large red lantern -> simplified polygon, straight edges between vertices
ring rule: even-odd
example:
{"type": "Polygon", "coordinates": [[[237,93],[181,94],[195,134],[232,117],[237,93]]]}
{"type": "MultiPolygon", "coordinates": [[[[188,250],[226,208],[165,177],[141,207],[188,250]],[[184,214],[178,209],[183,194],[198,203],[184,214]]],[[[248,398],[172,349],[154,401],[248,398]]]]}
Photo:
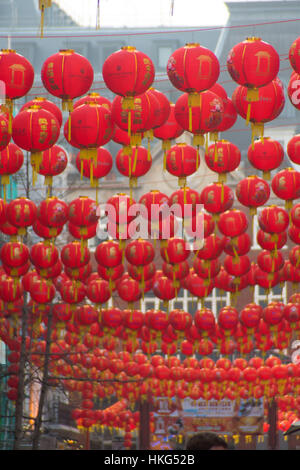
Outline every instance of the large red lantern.
{"type": "Polygon", "coordinates": [[[96,247],[95,254],[95,258],[97,262],[105,267],[109,268],[117,266],[122,263],[122,251],[120,248],[118,243],[112,240],[106,240],[101,243],[96,247]]]}
{"type": "Polygon", "coordinates": [[[59,123],[54,115],[48,111],[38,106],[34,105],[16,114],[12,124],[12,136],[15,143],[17,145],[24,150],[31,152],[31,163],[37,172],[42,159],[42,152],[53,146],[59,138],[60,130],[59,123]]]}
{"type": "Polygon", "coordinates": [[[34,70],[32,65],[26,58],[19,54],[15,50],[9,49],[3,49],[0,51],[1,65],[0,79],[5,85],[5,93],[6,103],[9,108],[10,121],[12,118],[12,106],[13,100],[23,97],[30,91],[34,81],[34,70]]]}
{"type": "Polygon", "coordinates": [[[55,265],[59,258],[59,253],[57,248],[52,244],[45,242],[38,242],[31,247],[30,252],[30,258],[33,265],[37,268],[42,269],[46,269],[51,267],[55,265]]]}
{"type": "Polygon", "coordinates": [[[64,245],[61,251],[61,260],[63,264],[72,269],[78,269],[82,267],[87,264],[90,260],[90,253],[88,247],[82,247],[81,243],[77,241],[74,241],[65,245],[64,245]]]}
{"type": "Polygon", "coordinates": [[[277,118],[283,110],[285,102],[284,91],[283,85],[280,79],[276,78],[269,83],[269,84],[258,89],[258,100],[251,103],[251,108],[248,104],[247,99],[247,92],[248,88],[244,86],[238,86],[232,94],[232,101],[239,115],[248,122],[250,120],[252,124],[252,147],[253,145],[255,136],[263,137],[264,131],[264,123],[271,121],[277,118]]]}
{"type": "Polygon", "coordinates": [[[185,240],[182,238],[178,238],[174,237],[170,238],[166,241],[166,244],[162,246],[160,251],[161,255],[166,262],[175,265],[184,261],[188,258],[190,254],[190,250],[187,248],[185,240]]]}
{"type": "Polygon", "coordinates": [[[284,263],[284,258],[282,254],[278,249],[276,253],[270,252],[267,250],[263,250],[258,254],[257,259],[257,263],[260,268],[264,271],[271,273],[277,272],[278,271],[283,267],[284,263]]]}
{"type": "Polygon", "coordinates": [[[83,227],[93,225],[98,222],[97,207],[96,201],[86,196],[80,196],[69,203],[69,222],[75,225],[83,227]]]}
{"type": "Polygon", "coordinates": [[[110,55],[104,62],[102,69],[102,73],[105,84],[112,92],[118,95],[129,98],[127,106],[130,104],[130,98],[144,93],[153,83],[155,72],[154,66],[150,58],[144,53],[131,46],[124,46],[119,50],[110,55]]]}
{"type": "Polygon", "coordinates": [[[189,102],[189,96],[186,92],[178,98],[175,105],[175,117],[180,126],[185,130],[190,132],[194,135],[193,144],[197,146],[197,148],[204,145],[204,134],[216,132],[218,127],[222,121],[224,108],[222,99],[217,95],[209,90],[196,94],[196,103],[194,99],[190,107],[189,102]]]}
{"type": "Polygon", "coordinates": [[[212,87],[216,82],[219,76],[220,70],[219,61],[213,52],[197,43],[189,43],[184,46],[174,51],[167,61],[167,74],[172,84],[181,91],[190,93],[195,92],[199,93],[212,87]]]}
{"type": "Polygon", "coordinates": [[[236,209],[231,209],[220,214],[218,222],[218,227],[221,233],[226,236],[232,238],[236,237],[240,235],[246,231],[248,227],[248,221],[247,217],[243,211],[236,209]]]}
{"type": "Polygon", "coordinates": [[[85,160],[93,160],[95,165],[97,161],[97,151],[98,147],[105,145],[111,140],[113,133],[113,124],[110,111],[97,103],[88,102],[83,105],[76,108],[70,113],[69,118],[64,127],[64,133],[65,137],[69,142],[73,146],[80,149],[80,159],[85,160]]]}
{"type": "Polygon", "coordinates": [[[238,182],[235,190],[237,198],[241,204],[245,206],[250,208],[250,214],[255,216],[257,207],[265,205],[268,200],[270,196],[270,188],[267,182],[263,179],[255,175],[253,175],[245,178],[238,182]]]}
{"type": "Polygon", "coordinates": [[[37,208],[34,202],[29,199],[24,197],[20,197],[13,200],[7,205],[6,212],[7,221],[13,226],[17,227],[19,235],[26,235],[26,228],[32,225],[35,221],[37,217],[37,208]]]}
{"type": "Polygon", "coordinates": [[[1,247],[0,256],[2,263],[13,268],[16,268],[26,264],[29,259],[29,250],[25,244],[20,242],[15,242],[11,241],[6,243],[1,247]]]}
{"type": "Polygon", "coordinates": [[[51,113],[55,116],[58,122],[60,127],[61,127],[63,119],[62,113],[60,109],[56,104],[49,100],[44,97],[40,97],[38,96],[31,100],[26,103],[21,107],[20,112],[34,105],[40,106],[41,108],[45,109],[51,113]]]}
{"type": "Polygon", "coordinates": [[[81,96],[88,92],[92,84],[94,77],[93,69],[90,63],[86,58],[70,49],[61,50],[47,58],[42,67],[41,72],[41,76],[43,84],[47,91],[52,95],[62,99],[62,109],[72,111],[73,107],[73,99],[81,96]]]}
{"type": "Polygon", "coordinates": [[[257,100],[257,88],[265,86],[273,80],[277,76],[280,65],[280,58],[273,46],[257,37],[250,37],[245,40],[235,45],[230,51],[227,58],[227,69],[232,79],[240,85],[247,87],[249,90],[247,97],[249,102],[257,100]]]}
{"type": "Polygon", "coordinates": [[[214,172],[218,173],[220,182],[226,182],[226,174],[233,171],[238,168],[241,160],[241,153],[238,147],[232,143],[226,140],[221,140],[216,142],[213,145],[209,146],[207,151],[205,154],[205,160],[208,167],[214,172]]]}
{"type": "Polygon", "coordinates": [[[288,156],[293,163],[300,164],[300,135],[298,134],[299,135],[294,135],[289,141],[287,147],[287,152],[288,156]]]}
{"type": "Polygon", "coordinates": [[[37,218],[40,223],[46,227],[52,228],[55,229],[63,226],[68,220],[68,212],[69,208],[66,202],[56,197],[51,197],[45,199],[41,201],[37,209],[37,218]]]}
{"type": "Polygon", "coordinates": [[[136,266],[146,265],[152,262],[154,258],[155,254],[154,248],[151,242],[147,240],[140,239],[130,241],[126,247],[125,251],[125,255],[128,262],[136,266]]]}
{"type": "Polygon", "coordinates": [[[151,155],[146,148],[141,146],[135,147],[130,147],[130,151],[124,151],[124,149],[120,149],[116,156],[116,166],[119,172],[123,175],[128,177],[129,181],[130,187],[137,185],[137,179],[145,174],[151,169],[152,159],[151,155]]]}
{"type": "Polygon", "coordinates": [[[200,195],[200,200],[204,207],[206,211],[213,215],[213,219],[214,221],[218,220],[220,213],[224,212],[228,210],[232,207],[234,200],[234,194],[231,188],[223,183],[221,182],[219,183],[213,183],[205,186],[200,195]]]}
{"type": "Polygon", "coordinates": [[[42,153],[42,158],[40,163],[38,167],[33,168],[36,172],[45,177],[45,185],[52,186],[53,177],[59,175],[66,169],[68,162],[68,156],[65,150],[61,146],[55,145],[50,148],[42,153]]]}
{"type": "Polygon", "coordinates": [[[71,304],[72,307],[83,301],[86,295],[86,288],[82,282],[77,280],[76,281],[72,280],[66,280],[62,285],[60,290],[59,292],[63,301],[69,304],[71,304]]]}
{"type": "Polygon", "coordinates": [[[288,228],[289,222],[289,216],[286,210],[274,205],[264,207],[261,211],[258,216],[258,220],[259,226],[264,232],[270,233],[277,234],[284,231],[288,228]]]}
{"type": "Polygon", "coordinates": [[[43,279],[41,279],[33,282],[31,286],[31,290],[29,292],[31,297],[33,301],[39,304],[43,304],[50,303],[54,298],[56,291],[56,290],[53,284],[47,280],[43,279]]]}
{"type": "Polygon", "coordinates": [[[253,167],[263,172],[263,179],[270,179],[270,172],[280,166],[283,160],[284,156],[284,152],[283,148],[279,142],[268,137],[264,137],[263,139],[259,139],[254,141],[253,145],[249,146],[247,155],[249,161],[253,167]]]}
{"type": "Polygon", "coordinates": [[[300,197],[300,173],[293,168],[287,168],[280,171],[273,177],[271,185],[274,193],[277,197],[285,201],[285,206],[287,209],[291,209],[293,204],[293,200],[300,197]]]}
{"type": "Polygon", "coordinates": [[[282,248],[286,243],[287,241],[287,235],[286,231],[285,231],[278,233],[276,237],[272,236],[274,235],[269,233],[263,231],[263,230],[259,229],[257,233],[257,242],[264,250],[275,251],[282,248]]]}

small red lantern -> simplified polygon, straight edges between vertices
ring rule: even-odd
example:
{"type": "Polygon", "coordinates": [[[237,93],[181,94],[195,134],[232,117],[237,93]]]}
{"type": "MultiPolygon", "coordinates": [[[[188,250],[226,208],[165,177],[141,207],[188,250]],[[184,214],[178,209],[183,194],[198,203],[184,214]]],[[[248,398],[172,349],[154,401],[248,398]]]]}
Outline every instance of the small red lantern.
{"type": "Polygon", "coordinates": [[[41,76],[43,84],[47,91],[52,95],[62,99],[62,109],[65,110],[72,111],[73,107],[73,99],[81,96],[88,92],[92,84],[94,77],[93,69],[90,63],[86,58],[70,49],[61,50],[47,58],[42,67],[41,76]]]}
{"type": "Polygon", "coordinates": [[[216,321],[215,322],[215,317],[211,309],[205,307],[201,309],[200,309],[195,312],[194,318],[194,322],[196,326],[201,332],[201,334],[205,337],[207,336],[214,330],[216,321]]]}
{"type": "Polygon", "coordinates": [[[218,323],[220,327],[224,330],[225,335],[229,335],[231,331],[236,329],[235,328],[237,327],[239,318],[239,313],[234,307],[228,306],[221,308],[218,315],[218,323]]]}
{"type": "Polygon", "coordinates": [[[63,301],[74,306],[83,301],[86,295],[86,289],[84,285],[81,281],[75,280],[77,281],[71,280],[66,280],[62,285],[60,290],[59,292],[63,301]]]}
{"type": "Polygon", "coordinates": [[[273,177],[271,185],[273,191],[276,196],[285,201],[285,205],[286,209],[291,209],[293,204],[293,200],[300,197],[300,173],[293,168],[287,168],[280,171],[273,177]]]}
{"type": "Polygon", "coordinates": [[[167,306],[169,301],[175,297],[176,296],[177,288],[174,287],[172,281],[167,277],[163,275],[154,280],[152,289],[154,294],[160,299],[163,301],[165,306],[167,306]]]}
{"type": "MultiPolygon", "coordinates": [[[[146,193],[140,197],[139,204],[144,205],[147,211],[147,219],[150,221],[154,220],[158,220],[160,217],[164,218],[163,209],[164,207],[168,208],[168,196],[158,190],[152,190],[146,193]]],[[[141,215],[143,218],[143,211],[141,215]]]]}
{"type": "Polygon", "coordinates": [[[50,303],[53,299],[55,295],[56,291],[56,290],[53,284],[47,280],[41,279],[40,280],[36,280],[32,283],[31,288],[29,292],[31,297],[33,301],[39,304],[43,304],[50,303]]]}
{"type": "MultiPolygon", "coordinates": [[[[40,163],[38,167],[34,167],[34,171],[45,177],[45,185],[52,186],[53,177],[59,175],[66,169],[68,162],[68,157],[66,152],[61,146],[55,145],[50,148],[42,153],[42,158],[40,163]]],[[[35,162],[32,163],[35,165],[35,162]]]]}
{"type": "Polygon", "coordinates": [[[138,239],[130,241],[126,247],[125,251],[125,255],[128,262],[136,266],[146,265],[152,262],[155,256],[155,252],[152,244],[150,241],[142,239],[138,239]]]}
{"type": "MultiPolygon", "coordinates": [[[[251,90],[264,86],[271,82],[277,75],[280,67],[280,58],[273,46],[257,37],[250,37],[245,40],[235,45],[230,51],[227,58],[227,69],[233,80],[239,84],[249,88],[251,90]]],[[[251,99],[253,99],[253,94],[249,93],[251,99]]]]}
{"type": "Polygon", "coordinates": [[[255,175],[253,175],[245,178],[238,182],[236,186],[236,195],[239,202],[245,206],[250,208],[251,215],[255,215],[257,207],[265,205],[268,200],[270,196],[270,188],[267,182],[261,178],[255,175]]]}
{"type": "Polygon", "coordinates": [[[218,222],[218,227],[221,233],[226,236],[232,238],[236,237],[240,235],[246,231],[248,227],[248,220],[244,212],[240,210],[236,209],[232,209],[221,213],[218,222]]]}
{"type": "Polygon", "coordinates": [[[204,244],[202,248],[198,250],[197,251],[197,255],[200,259],[209,260],[215,259],[219,257],[224,249],[224,245],[226,240],[225,238],[221,238],[214,234],[210,235],[204,239],[204,244]]]}
{"type": "Polygon", "coordinates": [[[150,58],[142,52],[131,46],[124,46],[119,50],[110,55],[104,62],[102,69],[103,78],[107,87],[114,93],[121,96],[129,98],[129,104],[130,102],[130,98],[144,93],[153,83],[155,72],[154,66],[150,58]]]}
{"type": "Polygon", "coordinates": [[[289,216],[286,210],[282,208],[272,205],[270,206],[264,207],[261,211],[258,216],[258,220],[259,226],[264,232],[270,233],[277,234],[284,231],[288,228],[289,222],[289,216]]]}
{"type": "Polygon", "coordinates": [[[253,145],[250,145],[248,149],[248,159],[252,166],[257,169],[263,171],[263,179],[270,179],[270,171],[278,168],[281,164],[283,160],[284,156],[284,152],[283,148],[279,142],[268,137],[264,137],[263,139],[259,139],[254,141],[253,145]]]}
{"type": "Polygon", "coordinates": [[[138,301],[141,297],[141,292],[140,290],[138,281],[135,280],[126,275],[123,275],[120,279],[117,284],[117,287],[118,293],[121,299],[129,303],[129,307],[133,307],[134,302],[138,301]]]}
{"type": "Polygon", "coordinates": [[[257,242],[264,250],[275,251],[282,248],[286,243],[287,241],[287,234],[285,231],[278,233],[276,237],[275,238],[272,234],[262,231],[264,230],[259,229],[257,233],[257,242]]]}
{"type": "Polygon", "coordinates": [[[5,85],[5,91],[6,103],[9,108],[10,121],[12,118],[12,104],[13,100],[25,96],[30,90],[34,81],[34,70],[32,65],[26,58],[19,54],[15,50],[9,49],[2,49],[0,52],[1,64],[2,64],[1,68],[0,79],[5,85]]]}
{"type": "Polygon", "coordinates": [[[75,225],[83,227],[93,225],[98,222],[97,207],[96,201],[86,196],[80,196],[69,203],[69,222],[75,225]]]}
{"type": "Polygon", "coordinates": [[[204,206],[205,210],[213,215],[213,219],[214,221],[218,220],[220,213],[224,212],[228,210],[232,207],[234,200],[234,193],[230,187],[222,183],[213,183],[206,186],[201,192],[200,197],[201,202],[204,206]]]}
{"type": "Polygon", "coordinates": [[[219,174],[219,182],[226,182],[226,174],[235,170],[239,166],[241,159],[241,153],[237,146],[230,142],[226,140],[221,140],[216,142],[212,145],[208,147],[208,150],[205,154],[205,160],[208,167],[213,171],[219,174]]]}
{"type": "Polygon", "coordinates": [[[284,258],[281,252],[278,250],[274,253],[267,250],[263,250],[258,254],[257,259],[257,263],[261,270],[265,271],[269,273],[273,273],[278,271],[283,267],[284,263],[284,258]]]}
{"type": "Polygon", "coordinates": [[[73,146],[80,149],[80,160],[92,160],[96,166],[97,158],[97,151],[98,147],[103,146],[111,140],[113,133],[113,124],[111,114],[111,112],[102,106],[92,102],[88,102],[83,105],[76,108],[70,113],[69,118],[64,127],[64,133],[65,137],[69,142],[73,146]]]}
{"type": "Polygon", "coordinates": [[[37,215],[37,208],[34,202],[29,199],[24,197],[20,197],[13,200],[7,205],[6,213],[7,221],[14,226],[18,228],[18,235],[26,235],[26,228],[30,226],[35,222],[37,215]]]}
{"type": "Polygon", "coordinates": [[[116,166],[119,172],[123,175],[129,177],[129,181],[130,187],[136,186],[138,177],[145,175],[151,168],[152,160],[151,154],[147,150],[147,149],[141,146],[131,147],[129,153],[123,149],[119,150],[116,156],[116,166]]]}
{"type": "Polygon", "coordinates": [[[68,208],[69,210],[68,204],[64,201],[56,197],[51,197],[45,199],[41,201],[37,209],[37,218],[40,223],[47,227],[55,229],[63,226],[67,222],[68,218],[68,208]]]}
{"type": "Polygon", "coordinates": [[[111,104],[110,100],[96,92],[89,92],[87,95],[83,96],[75,101],[73,104],[73,109],[74,109],[86,103],[87,102],[94,102],[104,107],[109,110],[111,110],[111,104]]]}
{"type": "Polygon", "coordinates": [[[87,264],[90,260],[90,254],[89,250],[86,246],[82,247],[81,243],[77,241],[72,242],[67,244],[62,248],[61,253],[61,260],[63,264],[72,269],[78,269],[82,267],[87,264]]]}
{"type": "Polygon", "coordinates": [[[246,232],[233,238],[229,237],[226,237],[224,245],[224,252],[229,255],[234,256],[236,259],[240,256],[246,255],[250,250],[252,242],[250,237],[247,232],[246,232]]]}
{"type": "Polygon", "coordinates": [[[52,244],[45,242],[38,242],[31,247],[30,252],[30,258],[32,263],[35,267],[43,270],[51,267],[55,265],[59,258],[59,253],[57,248],[52,244]]]}
{"type": "Polygon", "coordinates": [[[83,176],[90,179],[91,187],[98,186],[98,179],[103,178],[109,174],[111,170],[113,165],[113,161],[111,153],[107,149],[103,147],[97,147],[97,156],[96,161],[92,160],[86,160],[80,159],[80,151],[77,155],[76,160],[76,165],[78,170],[81,174],[83,176]]]}
{"type": "Polygon", "coordinates": [[[44,109],[45,109],[51,113],[55,116],[58,122],[60,127],[61,127],[63,119],[61,110],[59,108],[56,104],[49,100],[44,97],[35,97],[34,99],[29,101],[22,106],[20,110],[20,112],[34,105],[36,105],[44,109]]]}
{"type": "Polygon", "coordinates": [[[293,163],[300,164],[300,135],[294,135],[289,141],[287,147],[287,153],[290,159],[293,163]]]}
{"type": "Polygon", "coordinates": [[[25,244],[20,242],[7,242],[1,247],[0,256],[2,263],[10,267],[15,268],[20,267],[28,262],[29,258],[29,250],[25,244]]]}
{"type": "Polygon", "coordinates": [[[290,47],[289,54],[289,60],[291,65],[295,72],[300,73],[299,53],[299,46],[300,42],[298,37],[297,39],[295,39],[290,47]]]}
{"type": "Polygon", "coordinates": [[[103,266],[108,268],[115,267],[122,263],[122,251],[119,247],[118,243],[112,240],[108,240],[103,242],[96,247],[95,254],[95,258],[98,263],[103,266]]]}

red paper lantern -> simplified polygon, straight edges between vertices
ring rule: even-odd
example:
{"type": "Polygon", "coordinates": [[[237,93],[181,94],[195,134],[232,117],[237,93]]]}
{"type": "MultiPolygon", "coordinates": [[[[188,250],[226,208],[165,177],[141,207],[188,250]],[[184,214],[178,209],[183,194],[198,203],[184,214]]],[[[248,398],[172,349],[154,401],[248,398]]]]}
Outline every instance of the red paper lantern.
{"type": "Polygon", "coordinates": [[[122,252],[120,248],[118,243],[112,240],[104,241],[96,247],[95,254],[95,258],[97,262],[105,267],[109,268],[118,266],[122,261],[122,252]]]}
{"type": "Polygon", "coordinates": [[[290,47],[289,52],[289,60],[292,67],[295,71],[295,72],[300,73],[299,58],[299,38],[298,38],[294,40],[290,47]]]}
{"type": "Polygon", "coordinates": [[[281,164],[283,160],[284,156],[284,152],[283,148],[279,142],[268,137],[264,137],[263,139],[259,139],[254,141],[253,145],[250,145],[248,149],[248,159],[252,166],[257,169],[262,171],[264,179],[270,179],[270,171],[278,168],[281,164]]]}
{"type": "Polygon", "coordinates": [[[267,250],[263,250],[258,254],[257,259],[257,263],[260,269],[269,273],[273,273],[278,271],[283,267],[284,263],[284,258],[281,252],[277,250],[276,253],[271,252],[267,250]]]}
{"type": "Polygon", "coordinates": [[[97,160],[97,151],[98,147],[105,145],[111,140],[113,133],[113,124],[111,114],[111,112],[102,106],[92,102],[87,102],[87,103],[74,109],[70,114],[69,118],[64,127],[64,133],[65,137],[69,142],[73,146],[80,149],[80,159],[85,160],[93,160],[95,164],[97,160]]]}
{"type": "Polygon", "coordinates": [[[226,306],[226,307],[221,308],[218,315],[218,323],[220,327],[224,330],[225,334],[226,335],[230,334],[230,332],[236,328],[238,324],[239,317],[239,313],[238,312],[235,308],[230,306],[226,306]]]}
{"type": "Polygon", "coordinates": [[[78,269],[82,267],[87,264],[90,260],[90,253],[88,247],[82,247],[80,242],[74,241],[65,245],[64,245],[61,251],[61,260],[63,264],[72,269],[78,269]]]}
{"type": "Polygon", "coordinates": [[[189,43],[173,52],[169,58],[167,64],[167,74],[172,84],[181,91],[190,93],[193,92],[200,92],[211,88],[216,82],[219,76],[220,70],[218,59],[213,52],[197,43],[189,43]]]}
{"type": "Polygon", "coordinates": [[[252,242],[250,237],[247,232],[244,233],[234,238],[228,237],[226,237],[224,245],[224,252],[229,255],[233,256],[237,259],[240,256],[246,255],[249,251],[251,247],[252,242]]]}
{"type": "Polygon", "coordinates": [[[228,210],[232,207],[234,200],[234,193],[230,187],[222,183],[213,183],[206,186],[201,192],[200,197],[201,202],[204,206],[205,210],[213,215],[213,220],[218,220],[220,213],[224,212],[228,210]]]}
{"type": "Polygon", "coordinates": [[[47,280],[41,279],[39,280],[35,280],[32,284],[31,289],[29,292],[31,297],[33,301],[39,304],[43,304],[50,303],[54,298],[56,291],[54,286],[50,281],[50,284],[47,280]]]}
{"type": "Polygon", "coordinates": [[[177,288],[174,287],[172,282],[168,277],[161,275],[163,276],[161,276],[154,280],[152,289],[154,294],[166,304],[168,304],[168,300],[169,301],[174,298],[176,294],[177,288]]]}
{"type": "Polygon", "coordinates": [[[129,263],[137,266],[146,265],[152,262],[155,256],[155,252],[152,243],[147,240],[142,239],[138,239],[132,241],[126,246],[125,253],[126,258],[129,263]]]}
{"type": "Polygon", "coordinates": [[[248,330],[249,334],[254,332],[258,326],[259,322],[259,321],[262,317],[263,309],[262,307],[254,303],[249,303],[251,304],[248,304],[241,310],[239,315],[239,319],[242,325],[248,330]]]}
{"type": "Polygon", "coordinates": [[[215,317],[211,309],[205,307],[201,309],[200,309],[195,312],[194,318],[194,322],[196,326],[201,332],[201,333],[204,337],[207,336],[214,330],[216,321],[215,322],[215,317]]]}
{"type": "Polygon", "coordinates": [[[299,148],[300,142],[300,135],[294,135],[289,141],[287,147],[287,152],[288,156],[293,163],[300,164],[300,146],[299,148]]]}
{"type": "Polygon", "coordinates": [[[62,284],[60,291],[59,292],[61,296],[62,300],[68,304],[75,305],[83,301],[86,295],[86,289],[84,285],[81,281],[67,280],[62,284]]]}
{"type": "Polygon", "coordinates": [[[46,227],[52,228],[56,229],[62,227],[67,222],[68,218],[68,204],[64,201],[56,197],[51,197],[45,199],[41,201],[37,209],[37,215],[38,221],[46,227]]]}
{"type": "Polygon", "coordinates": [[[237,183],[235,192],[239,202],[245,206],[250,208],[250,212],[252,215],[256,214],[256,209],[257,207],[265,205],[268,200],[270,196],[270,188],[267,182],[261,178],[255,175],[253,175],[243,179],[237,183]]]}
{"type": "Polygon", "coordinates": [[[45,184],[51,186],[53,181],[53,176],[56,176],[60,174],[66,169],[68,162],[68,157],[66,152],[61,146],[55,145],[50,148],[42,153],[42,159],[40,165],[35,170],[41,175],[45,176],[45,184]]]}
{"type": "Polygon", "coordinates": [[[283,84],[279,78],[275,78],[268,84],[259,88],[258,91],[258,100],[251,102],[247,101],[248,88],[245,86],[238,86],[234,91],[232,95],[232,101],[239,115],[248,122],[250,120],[252,124],[252,147],[254,143],[254,137],[257,136],[263,137],[264,129],[264,123],[271,121],[277,118],[284,108],[285,100],[283,84]]]}
{"type": "Polygon", "coordinates": [[[273,46],[257,37],[250,37],[245,40],[235,45],[230,51],[227,58],[227,69],[233,80],[239,84],[251,89],[255,89],[266,85],[272,81],[277,76],[280,65],[280,58],[273,46]]]}
{"type": "Polygon", "coordinates": [[[123,175],[129,177],[130,186],[135,186],[137,183],[137,178],[142,176],[146,174],[150,169],[152,164],[152,159],[151,155],[147,150],[147,149],[141,146],[136,147],[130,147],[130,151],[128,152],[123,149],[119,150],[116,156],[116,166],[119,172],[123,175]]]}
{"type": "Polygon", "coordinates": [[[280,171],[273,177],[271,185],[274,193],[277,197],[285,201],[285,205],[287,209],[291,209],[293,204],[293,200],[300,197],[300,173],[293,168],[287,168],[280,171]]]}
{"type": "Polygon", "coordinates": [[[205,154],[205,160],[208,167],[213,171],[219,174],[219,182],[226,182],[226,173],[232,172],[239,166],[241,159],[241,153],[237,146],[230,142],[226,140],[221,140],[216,142],[213,145],[209,146],[207,151],[205,154]]]}
{"type": "Polygon", "coordinates": [[[44,109],[45,109],[51,113],[55,116],[58,122],[60,127],[61,127],[63,119],[61,110],[59,108],[56,104],[49,100],[44,97],[36,97],[32,100],[31,100],[26,103],[20,108],[20,112],[34,105],[36,105],[44,109]]]}
{"type": "Polygon", "coordinates": [[[80,196],[69,203],[69,215],[68,213],[69,220],[72,224],[83,227],[84,226],[88,226],[96,224],[98,222],[97,207],[97,203],[92,199],[86,196],[80,196]]]}
{"type": "Polygon", "coordinates": [[[110,100],[96,92],[89,92],[87,95],[83,96],[77,100],[73,103],[73,109],[74,109],[88,102],[94,102],[104,107],[109,110],[111,110],[111,104],[110,100]]]}
{"type": "MultiPolygon", "coordinates": [[[[168,208],[168,196],[158,190],[152,190],[146,193],[140,197],[139,204],[144,205],[147,211],[147,217],[148,221],[157,220],[160,218],[164,218],[164,207],[168,208]]],[[[141,216],[144,216],[143,212],[141,212],[141,216]]]]}
{"type": "Polygon", "coordinates": [[[18,113],[15,117],[12,124],[12,136],[15,143],[17,145],[24,150],[31,152],[31,163],[35,170],[38,171],[42,158],[42,152],[53,146],[59,138],[60,128],[59,123],[54,115],[48,111],[38,106],[34,105],[18,113]]]}
{"type": "MultiPolygon", "coordinates": [[[[1,49],[0,54],[2,67],[1,68],[0,80],[5,83],[5,94],[7,103],[11,109],[12,105],[12,100],[20,98],[26,95],[30,90],[34,81],[34,70],[32,65],[26,58],[19,54],[15,50],[9,49],[1,49]]],[[[10,111],[10,115],[12,115],[12,108],[10,111]]]]}
{"type": "Polygon", "coordinates": [[[23,235],[26,233],[26,228],[30,226],[35,222],[37,215],[37,208],[34,202],[29,199],[24,197],[20,197],[13,200],[7,205],[6,212],[7,221],[18,229],[18,234],[23,235]]]}
{"type": "Polygon", "coordinates": [[[182,94],[177,100],[175,106],[175,117],[180,126],[185,130],[194,134],[193,144],[199,146],[204,144],[204,139],[203,134],[211,132],[215,132],[222,121],[223,113],[224,110],[223,101],[219,96],[209,90],[200,93],[195,96],[191,104],[190,103],[189,94],[187,93],[182,94]]]}
{"type": "Polygon", "coordinates": [[[9,122],[4,113],[0,113],[0,151],[5,149],[9,143],[11,139],[11,130],[9,127],[9,122]]]}
{"type": "Polygon", "coordinates": [[[246,231],[248,227],[248,220],[244,212],[240,210],[236,209],[231,209],[233,210],[228,210],[220,214],[218,222],[218,227],[221,233],[226,236],[232,238],[236,237],[240,235],[246,231]]]}
{"type": "Polygon", "coordinates": [[[127,302],[131,305],[135,302],[139,300],[141,297],[141,292],[139,287],[139,283],[135,280],[126,275],[123,275],[120,279],[117,284],[117,287],[118,293],[121,299],[127,302]]]}
{"type": "Polygon", "coordinates": [[[108,175],[112,169],[113,163],[112,155],[107,149],[103,147],[99,147],[97,150],[97,156],[96,160],[86,160],[80,159],[80,151],[77,155],[76,160],[76,165],[78,170],[81,174],[83,176],[90,179],[91,183],[91,186],[97,186],[99,179],[104,177],[108,175]]]}
{"type": "Polygon", "coordinates": [[[46,269],[51,267],[55,265],[59,258],[59,253],[57,248],[52,244],[45,242],[38,242],[31,247],[30,252],[30,258],[33,265],[37,268],[42,269],[46,269]]]}
{"type": "Polygon", "coordinates": [[[209,260],[215,259],[219,257],[221,254],[224,248],[225,238],[221,238],[214,234],[210,235],[204,239],[204,244],[202,248],[198,250],[197,251],[197,255],[200,259],[209,260]]]}
{"type": "Polygon", "coordinates": [[[259,226],[262,230],[268,233],[274,234],[278,234],[284,231],[288,228],[289,222],[289,216],[286,210],[276,206],[272,205],[270,206],[264,207],[261,211],[258,216],[258,220],[259,226]]]}
{"type": "Polygon", "coordinates": [[[275,251],[282,248],[286,243],[287,241],[287,234],[285,231],[277,234],[276,238],[272,234],[262,231],[264,230],[259,229],[257,233],[257,243],[265,250],[271,251],[275,251]]]}
{"type": "Polygon", "coordinates": [[[103,78],[107,87],[115,94],[125,97],[132,97],[143,94],[153,83],[155,71],[154,66],[150,58],[144,53],[131,46],[124,46],[119,50],[110,55],[104,62],[102,69],[103,78]]]}
{"type": "Polygon", "coordinates": [[[73,99],[81,96],[88,92],[92,84],[94,77],[93,69],[90,63],[86,58],[70,49],[61,50],[47,58],[42,67],[41,72],[41,76],[43,84],[47,91],[52,95],[62,99],[62,103],[63,109],[72,110],[73,106],[73,99]]]}
{"type": "Polygon", "coordinates": [[[231,275],[239,278],[249,272],[251,264],[250,259],[247,255],[241,256],[239,256],[237,260],[234,256],[227,255],[224,260],[224,267],[227,272],[231,275]]]}

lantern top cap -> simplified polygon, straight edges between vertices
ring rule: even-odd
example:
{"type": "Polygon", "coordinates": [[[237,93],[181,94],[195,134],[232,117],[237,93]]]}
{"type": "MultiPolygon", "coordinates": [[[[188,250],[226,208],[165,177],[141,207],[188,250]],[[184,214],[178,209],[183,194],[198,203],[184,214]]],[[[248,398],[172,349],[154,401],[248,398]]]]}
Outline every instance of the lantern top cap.
{"type": "Polygon", "coordinates": [[[46,98],[45,97],[37,96],[34,98],[34,101],[46,101],[46,98]]]}
{"type": "Polygon", "coordinates": [[[122,49],[120,50],[125,50],[131,52],[137,51],[135,50],[137,49],[133,46],[124,46],[120,48],[122,49]]]}
{"type": "Polygon", "coordinates": [[[1,53],[3,54],[16,53],[16,50],[12,49],[1,49],[1,53]]]}
{"type": "Polygon", "coordinates": [[[247,36],[246,41],[251,42],[261,41],[261,38],[260,37],[256,37],[252,36],[254,37],[248,37],[247,36]]]}
{"type": "Polygon", "coordinates": [[[60,49],[59,52],[61,54],[69,55],[74,54],[74,50],[72,49],[60,49]]]}
{"type": "Polygon", "coordinates": [[[199,47],[201,45],[198,43],[186,43],[185,47],[191,48],[195,47],[199,47]]]}

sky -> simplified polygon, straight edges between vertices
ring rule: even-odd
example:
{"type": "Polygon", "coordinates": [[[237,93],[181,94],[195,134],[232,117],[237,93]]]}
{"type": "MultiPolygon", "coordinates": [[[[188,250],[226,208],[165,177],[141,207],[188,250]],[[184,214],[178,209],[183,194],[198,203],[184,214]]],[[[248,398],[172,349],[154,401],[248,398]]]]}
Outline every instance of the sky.
{"type": "MultiPolygon", "coordinates": [[[[226,24],[228,16],[227,8],[223,0],[100,0],[100,27],[157,27],[161,26],[176,27],[189,27],[222,25],[226,24]],[[173,16],[171,13],[173,3],[173,16]]],[[[97,14],[97,0],[53,0],[63,9],[77,22],[83,26],[95,27],[97,14]]]]}

